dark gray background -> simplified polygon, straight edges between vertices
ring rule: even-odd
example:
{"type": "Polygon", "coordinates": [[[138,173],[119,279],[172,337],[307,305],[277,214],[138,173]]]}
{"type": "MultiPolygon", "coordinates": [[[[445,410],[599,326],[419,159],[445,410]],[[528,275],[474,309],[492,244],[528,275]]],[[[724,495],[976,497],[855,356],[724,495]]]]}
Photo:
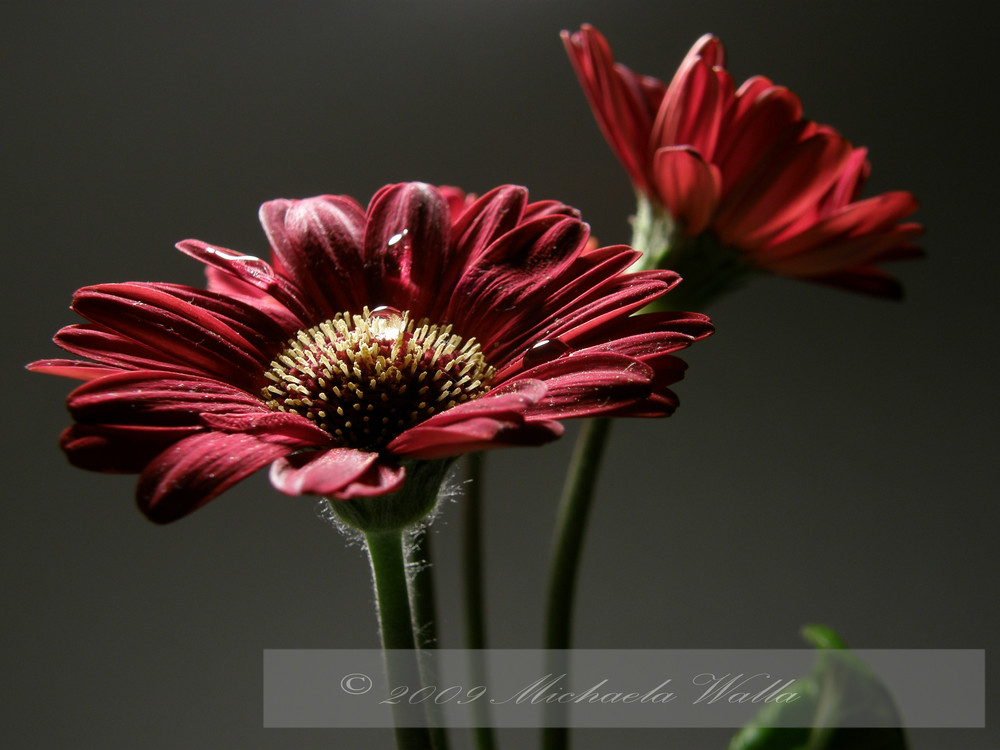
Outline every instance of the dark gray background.
{"type": "MultiPolygon", "coordinates": [[[[760,71],[800,93],[809,117],[833,124],[872,153],[871,192],[907,188],[920,196],[929,258],[895,268],[909,290],[907,302],[892,304],[778,279],[764,280],[711,310],[719,333],[690,351],[681,411],[671,420],[617,423],[583,566],[576,643],[583,647],[704,648],[798,647],[801,623],[827,622],[858,648],[997,648],[996,435],[996,78],[992,58],[997,20],[972,3],[892,2],[426,2],[21,3],[0,16],[3,99],[5,393],[3,543],[4,732],[16,747],[390,748],[390,733],[261,730],[261,653],[264,648],[362,648],[378,644],[366,565],[362,552],[315,518],[313,500],[281,497],[259,475],[174,527],[154,528],[132,506],[135,478],[89,474],[69,467],[56,446],[70,382],[23,372],[25,361],[58,355],[49,338],[76,317],[65,308],[76,287],[105,281],[154,280],[202,284],[201,268],[171,248],[190,236],[255,254],[267,252],[255,213],[262,200],[334,192],[366,199],[383,183],[416,178],[482,192],[505,181],[527,184],[535,198],[558,198],[579,207],[604,244],[626,241],[633,202],[627,179],[600,137],[559,43],[558,30],[593,21],[607,34],[619,58],[638,70],[668,78],[693,40],[708,29],[722,36],[738,80],[760,71]]],[[[491,457],[487,490],[489,614],[493,646],[539,646],[545,556],[558,484],[572,436],[548,448],[504,451],[491,457]]],[[[459,646],[457,535],[460,506],[452,503],[435,525],[445,644],[459,646]]],[[[727,732],[595,732],[578,733],[578,748],[722,748],[727,732]]],[[[996,730],[915,732],[913,746],[923,750],[996,747],[996,730]]],[[[532,746],[534,733],[505,734],[506,747],[532,746]]]]}

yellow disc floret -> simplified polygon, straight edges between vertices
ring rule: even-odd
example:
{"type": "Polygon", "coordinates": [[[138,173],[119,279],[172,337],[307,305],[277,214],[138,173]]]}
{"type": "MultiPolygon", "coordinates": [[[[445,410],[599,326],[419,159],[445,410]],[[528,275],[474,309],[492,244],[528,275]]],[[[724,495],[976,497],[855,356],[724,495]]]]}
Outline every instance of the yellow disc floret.
{"type": "Polygon", "coordinates": [[[268,408],[305,416],[331,435],[337,444],[365,450],[379,450],[402,432],[438,413],[488,392],[495,371],[485,359],[475,338],[465,340],[452,333],[452,326],[410,321],[409,313],[383,307],[371,312],[366,306],[360,316],[344,313],[311,328],[299,332],[274,359],[264,376],[271,382],[261,391],[268,408]]]}

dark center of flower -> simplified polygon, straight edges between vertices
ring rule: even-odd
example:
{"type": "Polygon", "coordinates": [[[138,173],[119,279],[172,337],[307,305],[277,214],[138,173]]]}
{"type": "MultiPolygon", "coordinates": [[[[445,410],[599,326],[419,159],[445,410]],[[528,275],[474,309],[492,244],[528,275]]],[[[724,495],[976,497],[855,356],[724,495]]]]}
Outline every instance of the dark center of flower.
{"type": "Polygon", "coordinates": [[[453,327],[410,321],[409,313],[383,307],[371,312],[366,306],[361,316],[342,313],[309,329],[300,331],[273,360],[265,376],[271,383],[261,390],[269,408],[305,416],[331,435],[340,446],[377,451],[402,432],[437,413],[486,393],[495,371],[485,359],[473,337],[465,341],[451,332],[453,327]]]}

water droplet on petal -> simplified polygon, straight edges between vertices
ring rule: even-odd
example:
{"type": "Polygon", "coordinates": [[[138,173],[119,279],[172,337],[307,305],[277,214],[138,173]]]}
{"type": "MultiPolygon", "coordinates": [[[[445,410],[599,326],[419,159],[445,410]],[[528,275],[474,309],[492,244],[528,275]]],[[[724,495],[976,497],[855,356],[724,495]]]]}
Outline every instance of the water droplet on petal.
{"type": "Polygon", "coordinates": [[[203,249],[209,254],[214,255],[225,260],[234,261],[257,262],[262,262],[261,259],[255,256],[229,251],[215,247],[207,246],[203,249]]]}
{"type": "Polygon", "coordinates": [[[368,316],[368,320],[398,318],[402,318],[402,312],[395,308],[388,306],[380,306],[373,309],[368,316]]]}
{"type": "Polygon", "coordinates": [[[572,351],[571,347],[557,338],[543,340],[538,342],[528,349],[523,358],[523,368],[531,368],[550,361],[572,351]]]}
{"type": "Polygon", "coordinates": [[[388,246],[393,246],[402,240],[407,233],[408,235],[408,229],[403,229],[402,231],[390,237],[387,243],[388,246]]]}

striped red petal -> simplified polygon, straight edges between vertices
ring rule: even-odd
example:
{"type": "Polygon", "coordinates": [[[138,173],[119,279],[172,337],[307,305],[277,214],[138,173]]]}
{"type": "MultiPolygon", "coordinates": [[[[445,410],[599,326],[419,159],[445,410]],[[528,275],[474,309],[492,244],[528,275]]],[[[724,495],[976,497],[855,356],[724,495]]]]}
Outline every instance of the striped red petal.
{"type": "Polygon", "coordinates": [[[200,432],[201,428],[195,425],[177,426],[153,426],[141,424],[75,424],[65,430],[60,437],[60,445],[72,465],[93,472],[140,474],[152,460],[172,445],[200,432]]]}
{"type": "Polygon", "coordinates": [[[560,358],[527,370],[523,376],[543,381],[546,387],[546,396],[528,410],[527,419],[532,420],[552,420],[595,416],[647,398],[650,394],[654,370],[635,358],[604,352],[584,352],[560,358]]]}
{"type": "Polygon", "coordinates": [[[151,348],[163,350],[170,357],[228,382],[247,384],[263,370],[269,360],[232,328],[207,311],[164,292],[137,284],[106,284],[82,289],[75,295],[72,308],[88,319],[151,348]]]}
{"type": "Polygon", "coordinates": [[[67,400],[67,408],[78,422],[115,424],[136,423],[159,426],[202,425],[201,415],[213,413],[225,414],[267,411],[259,399],[239,388],[211,379],[180,376],[174,373],[150,371],[117,372],[81,385],[71,393],[67,400]]]}
{"type": "Polygon", "coordinates": [[[270,469],[270,481],[275,488],[287,495],[313,494],[342,499],[388,493],[399,488],[405,478],[405,470],[398,466],[391,466],[379,461],[379,454],[344,448],[325,451],[297,453],[276,461],[270,469]]]}
{"type": "Polygon", "coordinates": [[[169,447],[150,461],[140,476],[137,492],[137,500],[140,508],[150,520],[162,524],[177,520],[207,503],[233,485],[290,452],[292,448],[258,439],[250,435],[207,432],[189,436],[169,447]]]}
{"type": "Polygon", "coordinates": [[[273,200],[260,207],[260,220],[271,244],[274,260],[300,295],[312,318],[310,324],[321,322],[347,310],[359,310],[369,301],[364,284],[364,271],[361,253],[365,224],[364,212],[354,200],[347,197],[327,195],[303,200],[273,200]]]}
{"type": "Polygon", "coordinates": [[[707,163],[695,149],[684,147],[668,147],[658,150],[654,158],[654,165],[658,194],[664,206],[682,224],[685,236],[694,237],[707,229],[717,207],[721,190],[721,174],[715,165],[707,163]]]}
{"type": "Polygon", "coordinates": [[[444,270],[453,267],[452,247],[450,241],[451,222],[448,204],[433,186],[422,183],[405,183],[385,187],[374,196],[368,208],[366,229],[364,237],[364,267],[370,289],[379,291],[373,298],[376,304],[409,310],[418,319],[426,316],[439,292],[444,270]]]}

